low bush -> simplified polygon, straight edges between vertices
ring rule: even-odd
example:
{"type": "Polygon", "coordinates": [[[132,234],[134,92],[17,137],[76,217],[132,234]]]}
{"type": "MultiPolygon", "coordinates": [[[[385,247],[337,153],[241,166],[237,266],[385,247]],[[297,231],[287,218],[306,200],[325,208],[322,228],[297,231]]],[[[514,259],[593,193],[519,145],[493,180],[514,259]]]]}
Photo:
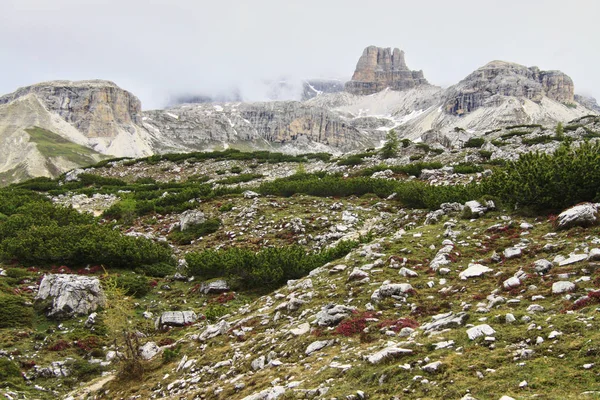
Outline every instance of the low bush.
{"type": "Polygon", "coordinates": [[[21,372],[17,364],[10,360],[4,357],[0,357],[0,380],[3,381],[9,380],[15,378],[21,378],[21,372]]]}
{"type": "Polygon", "coordinates": [[[126,295],[132,296],[140,298],[145,296],[151,289],[151,287],[148,278],[142,275],[132,274],[123,274],[116,277],[116,283],[117,287],[123,289],[126,295]]]}
{"type": "Polygon", "coordinates": [[[33,319],[34,312],[32,307],[25,304],[25,300],[19,296],[1,293],[0,294],[0,328],[10,328],[22,326],[31,326],[33,319]]]}
{"type": "Polygon", "coordinates": [[[522,154],[517,161],[509,162],[504,170],[498,171],[482,183],[482,188],[485,193],[499,197],[505,201],[518,207],[531,207],[540,211],[548,212],[554,210],[560,210],[584,201],[594,201],[599,199],[600,183],[600,144],[583,143],[579,148],[573,148],[568,144],[561,145],[553,154],[533,153],[522,154]]]}
{"type": "Polygon", "coordinates": [[[471,138],[465,142],[464,147],[467,148],[480,148],[484,145],[485,141],[483,138],[474,137],[472,138],[471,138]]]}
{"type": "Polygon", "coordinates": [[[217,181],[214,183],[221,184],[235,184],[249,182],[256,179],[262,178],[265,175],[261,174],[239,174],[239,175],[226,178],[217,181]]]}
{"type": "Polygon", "coordinates": [[[323,250],[318,253],[308,253],[299,245],[277,248],[267,248],[257,252],[240,248],[232,248],[225,250],[207,250],[189,253],[185,257],[188,264],[189,273],[204,279],[223,277],[238,281],[241,286],[250,287],[267,287],[281,284],[290,279],[297,279],[304,276],[314,269],[326,263],[344,256],[352,249],[357,246],[359,242],[341,242],[336,247],[323,250]]]}
{"type": "Polygon", "coordinates": [[[190,244],[194,240],[206,235],[213,233],[217,231],[221,225],[221,221],[218,219],[208,219],[203,223],[194,225],[190,227],[184,231],[177,230],[173,230],[168,236],[170,240],[176,243],[181,245],[190,244]]]}
{"type": "Polygon", "coordinates": [[[162,278],[175,273],[175,266],[171,264],[167,263],[158,263],[156,264],[148,265],[144,265],[139,268],[136,272],[138,272],[146,275],[146,276],[162,278]]]}
{"type": "Polygon", "coordinates": [[[484,168],[480,166],[469,162],[464,162],[453,166],[454,173],[467,174],[482,172],[484,168]]]}

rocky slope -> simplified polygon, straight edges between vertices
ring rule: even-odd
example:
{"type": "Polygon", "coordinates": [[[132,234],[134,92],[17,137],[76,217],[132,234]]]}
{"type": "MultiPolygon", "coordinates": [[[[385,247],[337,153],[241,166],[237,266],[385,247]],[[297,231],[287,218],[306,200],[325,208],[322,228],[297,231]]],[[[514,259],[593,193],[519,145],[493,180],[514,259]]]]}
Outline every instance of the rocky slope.
{"type": "Polygon", "coordinates": [[[420,85],[429,85],[424,76],[423,71],[412,71],[407,67],[404,57],[404,52],[396,48],[382,48],[374,46],[369,46],[364,51],[357,64],[356,69],[350,81],[346,83],[345,88],[349,93],[361,95],[369,95],[380,91],[386,88],[390,88],[393,90],[401,90],[410,89],[420,85]]]}
{"type": "MultiPolygon", "coordinates": [[[[74,187],[83,171],[75,172],[60,180],[63,194],[51,196],[53,202],[98,214],[121,201],[130,212],[153,195],[160,204],[172,204],[189,191],[194,196],[187,211],[152,212],[111,222],[113,217],[95,221],[131,237],[145,237],[156,243],[168,243],[180,264],[166,276],[153,276],[146,281],[146,291],[115,299],[111,279],[144,275],[140,266],[114,269],[97,266],[25,266],[18,263],[0,264],[0,302],[8,296],[18,296],[20,306],[35,314],[29,325],[5,326],[9,318],[0,320],[0,376],[8,383],[0,387],[0,393],[10,399],[86,398],[314,399],[445,398],[462,400],[540,398],[582,399],[598,397],[598,305],[600,301],[600,233],[598,204],[586,203],[556,215],[522,213],[487,200],[446,203],[431,211],[406,207],[397,197],[372,195],[332,197],[260,195],[257,184],[302,173],[336,173],[345,177],[368,176],[390,182],[426,182],[435,187],[477,182],[494,173],[492,160],[509,159],[518,152],[551,152],[568,137],[574,147],[600,136],[600,117],[591,116],[565,124],[564,137],[556,137],[554,130],[536,126],[503,128],[487,134],[482,144],[438,151],[415,143],[402,148],[397,156],[383,161],[375,152],[364,156],[361,165],[347,166],[337,160],[267,162],[257,156],[245,159],[237,155],[206,160],[189,157],[116,161],[84,171],[104,179],[108,186],[74,187]],[[207,280],[194,275],[183,260],[189,253],[206,249],[249,248],[254,251],[300,245],[306,253],[326,249],[342,240],[362,241],[346,255],[313,269],[307,275],[266,290],[246,288],[227,277],[207,280]],[[143,377],[128,378],[122,334],[117,316],[135,333],[134,348],[144,370],[143,377]],[[182,244],[173,239],[189,225],[210,218],[220,219],[219,229],[182,244]],[[411,177],[394,169],[418,159],[432,166],[411,177]],[[197,198],[202,183],[221,190],[220,195],[197,198]],[[247,174],[254,176],[235,192],[235,178],[247,174]],[[461,172],[459,162],[466,161],[480,168],[461,172]],[[132,186],[115,185],[115,177],[132,186]],[[372,168],[383,163],[388,165],[379,171],[372,168]]],[[[3,235],[10,229],[0,219],[3,235]]]]}

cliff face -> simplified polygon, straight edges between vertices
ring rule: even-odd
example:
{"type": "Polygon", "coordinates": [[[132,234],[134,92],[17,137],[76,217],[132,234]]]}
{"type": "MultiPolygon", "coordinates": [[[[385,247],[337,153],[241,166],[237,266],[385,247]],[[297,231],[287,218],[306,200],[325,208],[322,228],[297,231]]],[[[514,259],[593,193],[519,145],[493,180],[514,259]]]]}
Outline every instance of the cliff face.
{"type": "Polygon", "coordinates": [[[336,113],[320,107],[294,101],[277,101],[279,102],[233,103],[186,105],[169,109],[144,112],[144,127],[149,131],[167,138],[178,146],[189,149],[203,149],[215,145],[227,145],[245,142],[254,142],[256,147],[266,148],[272,145],[290,145],[311,142],[316,150],[326,145],[332,151],[354,149],[363,146],[370,146],[381,138],[377,133],[370,137],[359,130],[352,120],[347,120],[336,113]]]}
{"type": "Polygon", "coordinates": [[[538,103],[545,97],[561,103],[574,103],[574,84],[570,77],[559,71],[543,71],[536,67],[528,68],[518,64],[501,61],[493,61],[473,72],[456,85],[448,89],[445,99],[444,108],[446,112],[455,115],[462,115],[483,106],[496,106],[503,100],[495,95],[505,96],[520,97],[528,99],[538,103]]]}
{"type": "Polygon", "coordinates": [[[38,97],[49,111],[58,114],[88,138],[111,138],[117,136],[120,131],[135,133],[135,125],[141,123],[141,103],[133,94],[120,88],[114,82],[99,80],[91,80],[89,81],[57,81],[45,82],[22,88],[10,94],[0,97],[0,104],[8,103],[16,99],[32,93],[38,97]]]}
{"type": "Polygon", "coordinates": [[[347,82],[345,86],[346,91],[359,95],[369,95],[380,91],[388,87],[393,90],[401,90],[410,89],[420,85],[424,85],[429,84],[425,78],[422,71],[412,71],[407,67],[404,57],[404,52],[396,48],[382,48],[374,46],[369,46],[364,51],[358,62],[351,81],[347,82]]]}

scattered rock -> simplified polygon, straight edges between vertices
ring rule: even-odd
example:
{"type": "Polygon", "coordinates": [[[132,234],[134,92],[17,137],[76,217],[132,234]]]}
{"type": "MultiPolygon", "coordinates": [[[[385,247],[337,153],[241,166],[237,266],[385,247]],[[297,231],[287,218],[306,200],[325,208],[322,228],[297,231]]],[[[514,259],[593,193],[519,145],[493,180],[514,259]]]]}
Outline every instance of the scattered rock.
{"type": "Polygon", "coordinates": [[[313,353],[333,344],[334,340],[332,339],[330,340],[316,341],[311,343],[307,348],[305,351],[305,353],[307,356],[313,353]]]}
{"type": "Polygon", "coordinates": [[[574,283],[567,281],[557,281],[559,282],[554,282],[552,286],[552,293],[555,294],[560,294],[574,291],[576,286],[574,283]]]}
{"type": "Polygon", "coordinates": [[[393,358],[397,358],[403,355],[410,354],[414,351],[408,349],[400,348],[393,346],[386,348],[366,357],[367,361],[372,364],[378,364],[383,361],[387,359],[393,358]]]}
{"type": "Polygon", "coordinates": [[[459,277],[464,280],[469,279],[467,278],[479,277],[483,275],[488,272],[494,271],[490,268],[480,264],[469,264],[468,268],[463,271],[459,273],[459,277]]]}
{"type": "Polygon", "coordinates": [[[105,305],[106,299],[98,278],[71,274],[48,274],[43,277],[35,300],[40,302],[51,301],[47,308],[47,316],[57,318],[67,318],[76,315],[86,315],[105,305]]]}
{"type": "Polygon", "coordinates": [[[586,227],[595,224],[597,220],[597,212],[598,212],[596,204],[588,203],[582,203],[563,211],[558,217],[556,221],[557,230],[568,229],[572,227],[579,226],[586,227]]]}
{"type": "Polygon", "coordinates": [[[207,221],[204,213],[198,210],[188,210],[183,212],[180,216],[179,225],[181,231],[184,231],[195,225],[201,224],[207,221]]]}
{"type": "Polygon", "coordinates": [[[161,350],[158,345],[154,342],[147,342],[139,348],[139,353],[141,357],[145,360],[149,360],[151,359],[158,354],[161,350]]]}
{"type": "Polygon", "coordinates": [[[228,292],[230,289],[228,283],[224,280],[220,279],[215,281],[207,282],[203,282],[199,290],[201,293],[208,294],[218,294],[228,292]]]}
{"type": "Polygon", "coordinates": [[[496,332],[492,327],[486,324],[480,324],[482,325],[475,326],[467,330],[467,334],[470,340],[474,340],[482,336],[493,336],[496,332]]]}
{"type": "Polygon", "coordinates": [[[157,319],[157,327],[174,326],[180,327],[194,323],[198,318],[197,314],[192,311],[169,311],[167,312],[163,312],[161,316],[157,319]]]}

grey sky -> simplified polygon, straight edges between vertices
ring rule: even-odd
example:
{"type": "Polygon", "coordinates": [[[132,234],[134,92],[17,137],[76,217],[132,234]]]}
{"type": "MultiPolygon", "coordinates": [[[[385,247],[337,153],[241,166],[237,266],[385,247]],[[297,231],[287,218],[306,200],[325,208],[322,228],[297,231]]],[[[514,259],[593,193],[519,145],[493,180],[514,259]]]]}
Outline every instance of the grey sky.
{"type": "Polygon", "coordinates": [[[8,93],[21,86],[52,79],[109,79],[140,97],[145,109],[162,107],[170,96],[182,93],[214,93],[241,86],[245,97],[257,100],[262,96],[258,82],[265,79],[316,77],[350,77],[363,48],[371,44],[386,47],[399,47],[405,51],[407,64],[413,69],[422,69],[430,83],[446,86],[457,82],[475,69],[494,59],[499,59],[547,69],[558,69],[572,76],[578,92],[600,98],[599,48],[600,30],[597,26],[600,0],[470,0],[458,1],[436,0],[405,1],[303,0],[217,0],[0,0],[0,52],[1,58],[0,93],[8,93]]]}

